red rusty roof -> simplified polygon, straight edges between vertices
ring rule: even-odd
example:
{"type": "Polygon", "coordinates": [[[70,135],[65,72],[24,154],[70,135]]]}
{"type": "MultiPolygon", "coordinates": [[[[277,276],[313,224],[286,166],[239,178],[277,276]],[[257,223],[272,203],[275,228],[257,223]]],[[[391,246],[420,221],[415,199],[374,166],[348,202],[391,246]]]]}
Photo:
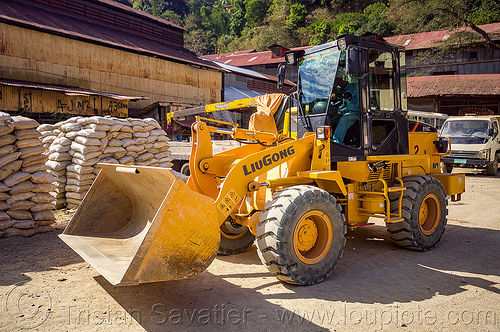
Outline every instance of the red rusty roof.
{"type": "MultiPolygon", "coordinates": [[[[235,66],[211,60],[208,60],[214,62],[224,69],[228,72],[253,78],[270,81],[277,82],[279,77],[270,75],[245,68],[235,66]]],[[[285,79],[284,84],[288,86],[288,89],[296,85],[289,80],[285,79]]]]}
{"type": "Polygon", "coordinates": [[[407,78],[407,90],[409,98],[415,98],[433,96],[456,95],[500,95],[500,74],[479,74],[475,75],[442,75],[432,76],[410,77],[407,78]]]}
{"type": "MultiPolygon", "coordinates": [[[[284,62],[284,57],[272,57],[272,52],[270,51],[255,52],[254,50],[247,50],[243,51],[226,53],[207,55],[205,55],[202,57],[212,60],[226,64],[239,67],[245,67],[258,65],[271,64],[276,64],[284,62]]],[[[292,50],[300,50],[309,48],[309,46],[304,47],[293,48],[292,50]]]]}
{"type": "MultiPolygon", "coordinates": [[[[383,38],[387,41],[392,44],[403,46],[408,50],[429,48],[434,47],[440,42],[447,39],[451,35],[456,32],[465,30],[472,31],[472,28],[462,28],[454,30],[444,30],[420,33],[401,35],[383,38]]],[[[478,26],[490,35],[493,40],[500,40],[500,23],[490,23],[492,24],[480,25],[478,26]]]]}
{"type": "MultiPolygon", "coordinates": [[[[192,52],[182,47],[182,30],[166,21],[167,24],[162,25],[152,21],[149,23],[141,19],[144,15],[131,16],[121,8],[117,11],[110,7],[106,7],[109,1],[99,0],[98,4],[88,1],[89,6],[93,4],[92,13],[101,11],[107,15],[93,19],[89,17],[79,17],[67,7],[61,8],[54,8],[41,4],[42,0],[31,1],[21,0],[0,0],[0,22],[24,27],[83,41],[121,49],[127,51],[204,67],[219,70],[223,70],[212,62],[200,59],[192,52]],[[103,23],[108,17],[112,21],[108,24],[103,23]],[[145,32],[142,34],[138,29],[145,32]]],[[[64,0],[52,1],[50,3],[63,4],[64,0]]],[[[76,1],[72,4],[86,5],[81,1],[76,1]]],[[[129,8],[128,11],[137,11],[129,8]]]]}

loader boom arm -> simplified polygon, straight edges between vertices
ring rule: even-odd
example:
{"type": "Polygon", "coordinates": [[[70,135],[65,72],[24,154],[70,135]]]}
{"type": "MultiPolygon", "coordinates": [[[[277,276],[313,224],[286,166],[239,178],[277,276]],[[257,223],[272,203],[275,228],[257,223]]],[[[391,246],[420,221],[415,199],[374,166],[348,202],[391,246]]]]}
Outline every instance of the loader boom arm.
{"type": "Polygon", "coordinates": [[[204,105],[186,109],[173,111],[166,114],[166,120],[169,125],[173,119],[186,116],[193,115],[207,114],[218,111],[227,110],[235,110],[239,109],[252,107],[256,106],[255,98],[246,98],[227,102],[223,102],[204,105]]]}
{"type": "MultiPolygon", "coordinates": [[[[238,206],[246,195],[258,189],[263,184],[256,184],[255,179],[259,176],[278,166],[295,158],[313,151],[315,135],[309,135],[297,140],[289,139],[280,144],[277,140],[280,136],[276,135],[276,142],[267,146],[256,144],[245,145],[213,156],[210,135],[211,128],[205,123],[200,121],[192,125],[193,148],[190,161],[191,175],[188,181],[188,186],[192,189],[215,199],[217,213],[219,224],[223,223],[231,212],[238,206]],[[221,184],[221,177],[225,177],[221,184]]],[[[258,131],[251,135],[246,135],[250,138],[260,136],[258,131]]],[[[245,129],[246,134],[252,132],[245,129]]],[[[237,136],[238,130],[233,130],[237,136]]]]}

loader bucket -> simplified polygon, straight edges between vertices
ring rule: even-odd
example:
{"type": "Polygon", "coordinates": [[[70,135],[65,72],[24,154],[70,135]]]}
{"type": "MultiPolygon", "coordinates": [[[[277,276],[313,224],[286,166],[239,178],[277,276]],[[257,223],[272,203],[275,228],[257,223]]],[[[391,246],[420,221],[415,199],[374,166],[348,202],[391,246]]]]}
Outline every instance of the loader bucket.
{"type": "Polygon", "coordinates": [[[124,285],[180,279],[193,276],[204,271],[213,260],[219,245],[220,236],[214,200],[192,190],[180,179],[175,177],[169,170],[151,167],[127,166],[108,164],[99,164],[102,169],[70,222],[60,237],[67,244],[113,285],[124,285]]]}

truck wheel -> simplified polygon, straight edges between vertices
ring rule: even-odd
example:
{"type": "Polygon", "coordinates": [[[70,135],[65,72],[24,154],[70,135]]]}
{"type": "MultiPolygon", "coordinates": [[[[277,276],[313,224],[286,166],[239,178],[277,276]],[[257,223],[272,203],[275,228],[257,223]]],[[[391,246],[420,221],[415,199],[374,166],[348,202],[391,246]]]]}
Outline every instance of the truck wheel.
{"type": "Polygon", "coordinates": [[[451,173],[453,169],[453,164],[451,163],[446,163],[442,162],[441,165],[441,169],[442,173],[451,173]]]}
{"type": "Polygon", "coordinates": [[[226,221],[220,228],[220,244],[218,249],[217,254],[222,255],[232,255],[242,253],[254,243],[255,237],[250,231],[248,227],[236,224],[230,221],[226,221]]]}
{"type": "MultiPolygon", "coordinates": [[[[404,185],[406,188],[403,195],[402,206],[402,218],[405,220],[395,223],[387,223],[387,227],[390,237],[399,245],[406,248],[415,250],[424,251],[434,248],[440,240],[444,231],[447,220],[447,204],[446,193],[441,183],[435,178],[425,175],[416,175],[403,178],[404,185]]],[[[391,200],[391,212],[397,213],[398,209],[398,199],[393,196],[391,200]]]]}
{"type": "Polygon", "coordinates": [[[491,175],[493,176],[497,175],[498,171],[498,159],[495,157],[494,161],[493,161],[487,165],[486,170],[487,175],[491,175]]]}
{"type": "Polygon", "coordinates": [[[185,175],[190,176],[190,171],[189,162],[187,162],[183,164],[180,170],[180,174],[181,173],[185,175]]]}
{"type": "Polygon", "coordinates": [[[265,211],[260,214],[260,221],[257,225],[257,246],[260,259],[274,276],[287,283],[301,285],[310,285],[321,282],[332,273],[343,253],[343,248],[346,242],[345,235],[347,229],[344,224],[345,218],[335,198],[325,191],[313,186],[302,185],[288,188],[276,193],[271,201],[267,203],[265,211]]]}

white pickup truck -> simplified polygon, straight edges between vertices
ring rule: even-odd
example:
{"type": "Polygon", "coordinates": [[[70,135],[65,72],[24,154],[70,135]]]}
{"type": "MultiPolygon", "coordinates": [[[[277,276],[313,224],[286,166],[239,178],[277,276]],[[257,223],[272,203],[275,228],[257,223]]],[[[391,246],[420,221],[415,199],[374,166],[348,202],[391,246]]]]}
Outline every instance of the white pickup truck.
{"type": "Polygon", "coordinates": [[[500,158],[500,136],[499,132],[500,124],[500,116],[483,116],[468,115],[457,117],[451,117],[446,120],[441,129],[440,135],[448,137],[451,142],[451,154],[446,157],[442,157],[443,169],[444,172],[451,172],[454,166],[469,167],[485,167],[488,175],[496,175],[498,171],[498,162],[500,158]]]}

